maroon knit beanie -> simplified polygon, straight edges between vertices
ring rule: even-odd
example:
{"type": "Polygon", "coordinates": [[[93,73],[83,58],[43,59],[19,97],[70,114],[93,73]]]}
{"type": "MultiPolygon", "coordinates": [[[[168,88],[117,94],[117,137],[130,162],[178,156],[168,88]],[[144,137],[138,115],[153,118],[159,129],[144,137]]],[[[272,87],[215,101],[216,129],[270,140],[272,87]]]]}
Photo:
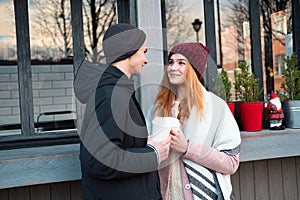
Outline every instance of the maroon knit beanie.
{"type": "Polygon", "coordinates": [[[174,54],[180,54],[186,57],[191,64],[197,75],[199,79],[200,80],[205,70],[207,59],[208,61],[209,49],[209,48],[200,43],[192,42],[188,42],[190,43],[181,43],[176,45],[170,49],[168,57],[170,60],[170,57],[174,54]]]}

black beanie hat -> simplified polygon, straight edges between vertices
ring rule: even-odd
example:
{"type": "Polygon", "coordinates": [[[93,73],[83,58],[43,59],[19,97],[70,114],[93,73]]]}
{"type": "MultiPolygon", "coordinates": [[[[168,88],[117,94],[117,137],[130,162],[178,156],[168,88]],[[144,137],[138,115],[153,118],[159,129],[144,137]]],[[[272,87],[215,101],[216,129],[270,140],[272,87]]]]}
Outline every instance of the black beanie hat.
{"type": "Polygon", "coordinates": [[[103,38],[103,42],[102,42],[104,54],[106,58],[106,63],[109,64],[122,60],[132,56],[141,47],[145,41],[146,37],[145,33],[141,30],[132,25],[123,23],[121,23],[110,26],[106,32],[103,38]]]}

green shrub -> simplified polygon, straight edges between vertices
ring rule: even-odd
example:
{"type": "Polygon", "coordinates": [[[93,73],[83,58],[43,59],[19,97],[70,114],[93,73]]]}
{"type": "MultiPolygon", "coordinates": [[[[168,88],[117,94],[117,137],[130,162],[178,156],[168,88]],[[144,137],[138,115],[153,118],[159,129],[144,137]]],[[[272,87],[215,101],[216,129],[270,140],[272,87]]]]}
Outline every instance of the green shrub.
{"type": "Polygon", "coordinates": [[[284,80],[281,84],[281,88],[283,89],[283,92],[276,91],[279,97],[282,101],[287,100],[300,100],[300,72],[297,65],[297,58],[295,53],[294,53],[290,56],[289,56],[285,59],[287,67],[288,68],[284,69],[282,73],[284,80]]]}
{"type": "Polygon", "coordinates": [[[222,67],[222,70],[220,74],[219,72],[216,78],[216,81],[215,86],[213,90],[213,92],[223,99],[228,103],[232,101],[232,96],[231,89],[232,87],[231,82],[228,77],[227,73],[222,67]]]}
{"type": "Polygon", "coordinates": [[[249,67],[246,62],[247,61],[241,61],[238,66],[242,70],[238,73],[235,72],[235,83],[234,85],[239,99],[244,102],[258,102],[259,100],[259,95],[260,95],[262,91],[263,90],[259,88],[258,78],[255,78],[253,73],[249,73],[249,67]]]}

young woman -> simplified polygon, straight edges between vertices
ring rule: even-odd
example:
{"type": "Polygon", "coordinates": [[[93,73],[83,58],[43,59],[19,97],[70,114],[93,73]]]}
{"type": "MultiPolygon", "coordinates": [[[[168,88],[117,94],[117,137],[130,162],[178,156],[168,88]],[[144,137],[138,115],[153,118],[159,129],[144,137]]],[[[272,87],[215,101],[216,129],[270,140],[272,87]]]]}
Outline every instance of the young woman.
{"type": "Polygon", "coordinates": [[[161,164],[159,172],[161,185],[162,198],[171,200],[182,199],[233,199],[232,187],[230,180],[230,175],[234,173],[238,169],[239,161],[240,132],[238,126],[225,101],[205,89],[205,87],[199,81],[204,73],[209,52],[208,48],[200,43],[183,43],[174,46],[169,52],[168,59],[168,65],[162,81],[160,90],[157,96],[154,104],[149,110],[146,117],[149,131],[151,132],[151,121],[156,117],[175,117],[181,122],[181,131],[171,130],[171,148],[168,159],[161,164]]]}

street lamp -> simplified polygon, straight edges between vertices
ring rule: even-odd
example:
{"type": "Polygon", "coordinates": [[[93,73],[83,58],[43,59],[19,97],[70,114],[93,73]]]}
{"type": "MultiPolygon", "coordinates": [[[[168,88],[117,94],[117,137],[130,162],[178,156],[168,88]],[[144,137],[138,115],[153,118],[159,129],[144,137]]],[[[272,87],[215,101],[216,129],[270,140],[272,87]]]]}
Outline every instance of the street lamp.
{"type": "Polygon", "coordinates": [[[198,33],[201,28],[202,23],[203,22],[198,19],[195,19],[193,23],[192,22],[193,28],[195,31],[196,32],[197,42],[199,42],[199,37],[198,33]]]}

